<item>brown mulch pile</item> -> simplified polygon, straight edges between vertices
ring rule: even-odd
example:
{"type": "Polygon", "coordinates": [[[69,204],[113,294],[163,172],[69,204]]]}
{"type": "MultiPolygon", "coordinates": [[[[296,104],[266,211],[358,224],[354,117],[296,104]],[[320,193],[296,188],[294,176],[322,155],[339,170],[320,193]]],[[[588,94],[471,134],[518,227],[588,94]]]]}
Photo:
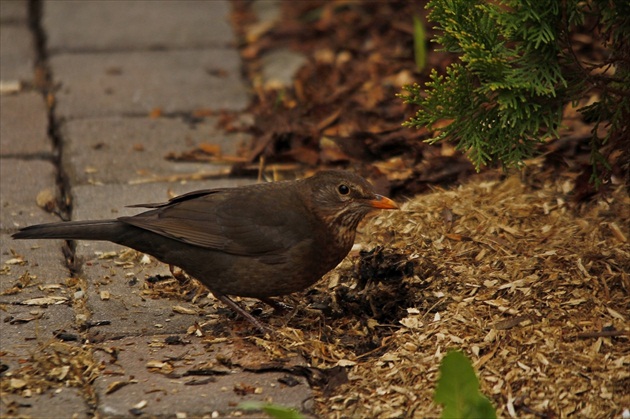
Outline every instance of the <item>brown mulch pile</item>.
{"type": "MultiPolygon", "coordinates": [[[[435,417],[440,410],[432,401],[440,359],[450,349],[459,349],[471,358],[480,379],[482,392],[490,397],[500,416],[525,417],[550,417],[574,415],[581,417],[618,417],[630,404],[630,228],[630,198],[622,186],[593,204],[575,207],[566,200],[575,183],[570,178],[539,184],[533,175],[524,182],[517,177],[471,182],[452,190],[441,190],[407,201],[400,211],[384,212],[364,225],[359,243],[364,252],[348,259],[296,305],[316,307],[328,314],[318,317],[305,310],[289,321],[289,327],[280,329],[282,338],[260,344],[276,355],[296,350],[316,367],[347,366],[349,382],[333,389],[324,388],[318,397],[317,413],[323,417],[435,417]],[[370,279],[362,283],[366,270],[370,279]]],[[[282,320],[272,316],[268,321],[280,328],[282,320]]]]}

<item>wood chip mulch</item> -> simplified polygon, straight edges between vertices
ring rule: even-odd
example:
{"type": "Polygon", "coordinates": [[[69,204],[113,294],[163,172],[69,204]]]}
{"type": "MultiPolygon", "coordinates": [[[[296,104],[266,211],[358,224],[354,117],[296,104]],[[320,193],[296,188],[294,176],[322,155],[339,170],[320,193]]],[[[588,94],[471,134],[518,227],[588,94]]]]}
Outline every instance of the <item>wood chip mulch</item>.
{"type": "MultiPolygon", "coordinates": [[[[349,258],[313,290],[305,294],[310,305],[329,313],[310,322],[307,312],[289,321],[289,327],[279,329],[281,338],[259,343],[277,356],[286,351],[297,351],[317,367],[344,366],[348,371],[348,382],[319,395],[317,413],[323,417],[434,417],[441,411],[432,401],[440,359],[450,349],[462,350],[473,360],[484,393],[490,397],[500,416],[523,417],[618,417],[630,404],[630,227],[630,198],[622,186],[593,204],[573,207],[568,198],[575,184],[567,178],[541,184],[514,176],[503,179],[475,181],[451,190],[441,190],[409,200],[400,210],[381,213],[364,225],[359,243],[364,252],[349,258]],[[369,278],[365,284],[360,283],[367,268],[369,278]]],[[[278,327],[281,320],[274,316],[268,320],[278,327]]]]}

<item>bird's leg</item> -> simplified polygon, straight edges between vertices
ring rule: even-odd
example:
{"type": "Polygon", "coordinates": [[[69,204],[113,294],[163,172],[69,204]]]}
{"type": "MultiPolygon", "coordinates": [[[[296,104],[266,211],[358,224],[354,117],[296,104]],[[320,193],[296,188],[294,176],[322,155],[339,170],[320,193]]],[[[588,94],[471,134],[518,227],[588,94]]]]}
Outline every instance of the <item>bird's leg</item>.
{"type": "Polygon", "coordinates": [[[293,309],[293,307],[283,302],[279,301],[266,297],[262,298],[259,298],[259,300],[273,308],[275,312],[284,313],[285,313],[293,309]]]}
{"type": "Polygon", "coordinates": [[[227,296],[221,293],[213,292],[213,295],[219,300],[243,317],[256,327],[260,331],[264,334],[269,332],[273,332],[270,328],[265,326],[261,323],[248,312],[241,307],[227,296]]]}

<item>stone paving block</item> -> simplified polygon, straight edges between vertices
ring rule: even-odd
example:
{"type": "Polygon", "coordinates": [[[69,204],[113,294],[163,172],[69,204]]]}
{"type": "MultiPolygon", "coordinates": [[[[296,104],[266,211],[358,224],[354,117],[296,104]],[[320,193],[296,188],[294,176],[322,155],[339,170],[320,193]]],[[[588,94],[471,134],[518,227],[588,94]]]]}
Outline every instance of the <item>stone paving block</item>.
{"type": "Polygon", "coordinates": [[[195,322],[204,323],[206,311],[200,309],[194,304],[178,298],[154,297],[152,291],[147,290],[145,283],[150,277],[163,276],[171,276],[167,266],[152,259],[149,264],[127,263],[123,268],[121,259],[117,258],[110,260],[101,260],[97,259],[85,260],[81,274],[88,284],[85,290],[86,305],[91,314],[90,322],[108,322],[97,327],[90,328],[88,335],[90,341],[100,341],[129,336],[149,336],[157,334],[172,334],[185,333],[189,327],[194,326],[195,322]],[[175,305],[199,314],[181,314],[174,311],[175,305]]]}
{"type": "Polygon", "coordinates": [[[18,80],[26,82],[32,82],[34,73],[34,52],[31,33],[26,25],[12,25],[2,24],[0,27],[0,74],[3,82],[18,80]]]}
{"type": "Polygon", "coordinates": [[[230,45],[234,40],[233,30],[229,24],[230,4],[226,1],[150,1],[80,1],[45,1],[44,6],[44,26],[48,39],[48,46],[53,53],[61,51],[121,51],[144,49],[195,49],[230,45]]]}
{"type": "MultiPolygon", "coordinates": [[[[164,345],[165,336],[149,338],[128,338],[103,345],[118,348],[117,359],[113,363],[111,357],[99,351],[107,368],[94,384],[99,400],[99,413],[106,417],[117,416],[128,416],[132,407],[145,400],[147,405],[140,410],[147,416],[173,417],[177,413],[186,414],[188,418],[216,415],[222,417],[236,410],[239,403],[252,400],[272,402],[302,411],[312,394],[304,378],[295,376],[297,385],[291,387],[279,382],[279,378],[287,376],[287,372],[254,372],[244,371],[237,366],[243,362],[254,368],[264,362],[272,362],[252,344],[239,341],[224,343],[205,343],[198,337],[183,336],[184,345],[164,345]],[[200,368],[220,370],[217,375],[206,376],[184,375],[189,371],[200,368]],[[107,394],[107,389],[115,382],[123,382],[134,380],[117,391],[107,394]],[[216,360],[220,357],[227,360],[236,366],[228,368],[216,360]],[[159,365],[153,369],[147,365],[159,365]],[[164,364],[160,372],[160,363],[164,364]]],[[[286,364],[304,364],[297,357],[286,364]]]]}
{"type": "Polygon", "coordinates": [[[56,191],[56,171],[54,166],[50,161],[36,160],[26,160],[4,158],[0,160],[0,231],[14,231],[19,227],[38,223],[59,221],[57,217],[36,206],[37,195],[44,190],[56,191]]]}
{"type": "Polygon", "coordinates": [[[261,59],[262,69],[262,77],[264,85],[268,88],[280,89],[287,88],[292,86],[296,75],[298,71],[308,60],[304,54],[292,51],[288,49],[278,49],[264,54],[261,59]]]}
{"type": "Polygon", "coordinates": [[[216,128],[216,118],[209,118],[193,126],[179,119],[171,118],[97,118],[73,120],[64,123],[61,130],[65,143],[63,161],[65,170],[75,184],[127,183],[132,180],[147,179],[185,173],[210,172],[229,168],[229,166],[206,163],[193,163],[166,161],[165,156],[169,153],[178,154],[192,149],[202,143],[220,145],[222,154],[234,156],[240,146],[248,137],[242,134],[228,134],[216,128]]]}
{"type": "Polygon", "coordinates": [[[2,0],[0,3],[0,24],[13,23],[26,23],[28,16],[28,0],[2,0]]]}
{"type": "Polygon", "coordinates": [[[62,387],[55,390],[50,390],[42,394],[35,394],[29,397],[13,394],[4,394],[0,402],[0,416],[4,417],[23,418],[70,418],[74,419],[91,418],[90,409],[85,402],[80,390],[76,388],[62,387]]]}
{"type": "Polygon", "coordinates": [[[67,305],[32,306],[3,304],[4,310],[0,310],[0,320],[2,324],[2,336],[0,340],[2,349],[0,353],[0,362],[8,367],[7,372],[12,374],[23,366],[27,360],[38,353],[41,348],[56,340],[54,332],[63,331],[79,334],[75,329],[75,319],[73,309],[67,305]]]}
{"type": "Polygon", "coordinates": [[[34,92],[24,92],[19,94],[7,96],[0,96],[0,156],[35,155],[43,157],[52,155],[53,147],[47,133],[48,127],[48,121],[47,110],[41,94],[34,92]]]}
{"type": "Polygon", "coordinates": [[[66,54],[53,56],[49,61],[56,81],[62,84],[56,96],[58,102],[56,110],[58,116],[67,119],[102,116],[145,116],[156,108],[166,113],[189,112],[199,109],[222,109],[238,111],[244,109],[248,103],[246,88],[240,76],[240,58],[236,50],[219,49],[189,51],[162,51],[91,54],[66,54]]]}
{"type": "Polygon", "coordinates": [[[2,233],[0,237],[2,243],[0,273],[0,304],[3,308],[0,312],[0,346],[5,354],[2,358],[2,362],[17,369],[19,359],[26,357],[36,351],[37,344],[53,338],[53,330],[72,329],[75,322],[74,312],[70,306],[73,298],[72,292],[65,284],[70,272],[65,267],[61,249],[62,242],[57,240],[12,240],[9,235],[2,233]],[[21,258],[24,263],[16,263],[21,258]]]}
{"type": "MultiPolygon", "coordinates": [[[[56,340],[54,332],[65,331],[79,334],[75,329],[75,315],[72,306],[72,291],[64,284],[69,273],[64,267],[59,241],[42,240],[24,241],[13,241],[7,234],[2,234],[2,261],[0,277],[0,305],[2,309],[0,313],[0,361],[7,369],[2,373],[4,378],[31,366],[33,356],[38,354],[41,348],[56,340]],[[4,263],[15,258],[16,255],[23,255],[25,265],[4,263]],[[16,254],[9,253],[12,249],[16,254]]],[[[88,412],[80,394],[74,388],[40,394],[33,393],[29,398],[22,394],[3,394],[0,411],[5,412],[15,412],[15,417],[22,415],[31,415],[35,417],[56,417],[69,408],[64,404],[72,400],[73,406],[84,406],[76,412],[88,412]]],[[[84,413],[78,417],[86,417],[84,413]]]]}
{"type": "Polygon", "coordinates": [[[0,236],[1,242],[0,255],[1,259],[0,272],[0,292],[7,290],[17,284],[24,275],[28,273],[30,277],[27,284],[22,283],[23,287],[20,293],[13,295],[0,295],[0,301],[20,301],[25,298],[33,298],[51,295],[66,296],[64,283],[70,274],[63,256],[62,248],[65,242],[61,240],[14,240],[7,234],[3,232],[0,236]],[[23,263],[18,263],[19,259],[23,263]]]}
{"type": "Polygon", "coordinates": [[[256,17],[258,24],[268,24],[276,22],[282,18],[282,5],[280,0],[255,0],[250,3],[251,11],[256,17]]]}
{"type": "Polygon", "coordinates": [[[0,317],[4,336],[11,336],[11,342],[3,338],[3,350],[6,354],[1,358],[5,360],[9,357],[26,357],[36,352],[38,345],[47,345],[50,340],[55,339],[52,332],[61,330],[72,331],[74,327],[74,313],[71,307],[67,305],[5,305],[6,310],[0,311],[0,317]]]}

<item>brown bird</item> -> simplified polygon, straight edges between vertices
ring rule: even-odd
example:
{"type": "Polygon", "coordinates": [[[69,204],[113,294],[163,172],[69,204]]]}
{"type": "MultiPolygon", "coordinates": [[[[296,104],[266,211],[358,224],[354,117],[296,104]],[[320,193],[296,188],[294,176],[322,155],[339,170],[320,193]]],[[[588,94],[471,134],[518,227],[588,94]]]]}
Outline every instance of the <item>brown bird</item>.
{"type": "Polygon", "coordinates": [[[153,209],[136,215],[109,220],[63,222],[29,226],[12,235],[14,239],[63,239],[111,241],[151,255],[165,263],[177,266],[200,281],[221,301],[243,316],[258,328],[264,330],[261,324],[250,314],[228,297],[228,295],[258,298],[268,303],[274,303],[268,298],[305,290],[333,268],[348,254],[354,242],[357,225],[372,209],[397,209],[396,204],[391,199],[375,194],[369,183],[358,175],[342,171],[322,171],[307,179],[258,184],[234,188],[225,188],[195,191],[176,197],[165,203],[133,205],[153,209]]]}

